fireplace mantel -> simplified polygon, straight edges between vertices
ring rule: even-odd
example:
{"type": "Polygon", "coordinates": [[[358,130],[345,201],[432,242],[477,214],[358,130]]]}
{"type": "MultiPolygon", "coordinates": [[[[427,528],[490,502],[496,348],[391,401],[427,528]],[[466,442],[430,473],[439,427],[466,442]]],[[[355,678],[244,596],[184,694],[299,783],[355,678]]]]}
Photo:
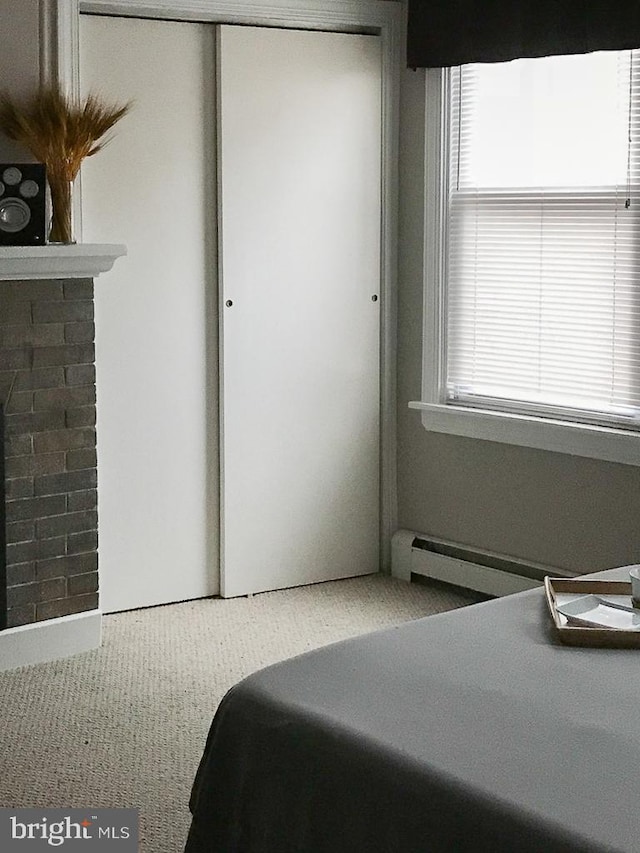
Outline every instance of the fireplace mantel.
{"type": "Polygon", "coordinates": [[[127,254],[126,246],[118,244],[81,244],[61,245],[0,247],[0,281],[13,280],[95,278],[101,273],[109,271],[117,258],[127,254]]]}

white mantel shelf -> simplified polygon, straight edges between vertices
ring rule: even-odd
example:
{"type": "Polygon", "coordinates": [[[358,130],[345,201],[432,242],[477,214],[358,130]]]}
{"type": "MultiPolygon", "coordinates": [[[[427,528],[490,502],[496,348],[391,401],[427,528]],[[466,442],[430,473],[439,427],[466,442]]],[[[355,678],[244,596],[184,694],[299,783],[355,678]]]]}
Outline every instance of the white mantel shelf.
{"type": "Polygon", "coordinates": [[[0,246],[0,281],[15,280],[52,279],[95,278],[102,273],[108,272],[112,267],[116,259],[127,254],[126,246],[118,244],[79,244],[68,245],[24,246],[0,246]]]}

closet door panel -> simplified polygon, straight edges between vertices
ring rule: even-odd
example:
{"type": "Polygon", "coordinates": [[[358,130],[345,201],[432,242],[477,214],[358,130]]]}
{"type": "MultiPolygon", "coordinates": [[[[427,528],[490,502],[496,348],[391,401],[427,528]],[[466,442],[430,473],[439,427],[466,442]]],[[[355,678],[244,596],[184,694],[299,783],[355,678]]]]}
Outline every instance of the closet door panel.
{"type": "Polygon", "coordinates": [[[82,167],[83,237],[84,241],[126,243],[129,253],[95,284],[96,311],[100,578],[102,610],[114,611],[211,595],[218,591],[217,320],[215,161],[215,28],[206,25],[82,15],[81,20],[81,82],[84,92],[96,91],[109,101],[134,101],[131,113],[116,126],[111,143],[82,167]]]}
{"type": "Polygon", "coordinates": [[[219,201],[221,308],[222,541],[221,594],[231,596],[374,572],[379,568],[379,362],[381,65],[379,40],[373,36],[222,26],[218,38],[219,201]]]}

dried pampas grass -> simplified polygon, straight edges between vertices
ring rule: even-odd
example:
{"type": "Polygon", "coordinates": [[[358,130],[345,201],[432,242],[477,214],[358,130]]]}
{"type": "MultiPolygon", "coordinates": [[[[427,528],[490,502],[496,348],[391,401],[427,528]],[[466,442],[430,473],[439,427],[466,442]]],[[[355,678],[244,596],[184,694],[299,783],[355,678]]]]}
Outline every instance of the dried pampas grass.
{"type": "Polygon", "coordinates": [[[54,212],[50,240],[70,243],[71,213],[70,188],[78,174],[83,160],[99,152],[111,139],[105,135],[130,111],[132,103],[110,105],[103,103],[97,95],[91,94],[83,101],[67,97],[58,86],[42,87],[27,103],[19,106],[7,92],[0,94],[0,130],[9,138],[26,146],[37,160],[46,165],[54,212]]]}
{"type": "Polygon", "coordinates": [[[94,94],[89,95],[84,102],[68,98],[58,86],[41,88],[25,106],[19,105],[6,93],[0,94],[0,128],[9,138],[25,145],[36,158],[55,173],[59,173],[65,180],[72,181],[76,178],[83,160],[101,150],[110,140],[104,136],[130,110],[131,102],[123,105],[106,105],[94,94]]]}

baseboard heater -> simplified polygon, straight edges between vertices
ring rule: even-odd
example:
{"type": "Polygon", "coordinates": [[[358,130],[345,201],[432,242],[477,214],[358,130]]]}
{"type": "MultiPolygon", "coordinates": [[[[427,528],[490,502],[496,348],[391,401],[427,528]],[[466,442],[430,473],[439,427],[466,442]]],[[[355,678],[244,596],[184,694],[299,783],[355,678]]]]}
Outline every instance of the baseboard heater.
{"type": "Polygon", "coordinates": [[[410,581],[412,574],[431,578],[457,586],[493,596],[502,596],[541,586],[546,575],[557,577],[573,577],[572,573],[545,565],[522,561],[515,558],[436,539],[427,535],[407,530],[398,530],[392,538],[392,575],[410,581]]]}

